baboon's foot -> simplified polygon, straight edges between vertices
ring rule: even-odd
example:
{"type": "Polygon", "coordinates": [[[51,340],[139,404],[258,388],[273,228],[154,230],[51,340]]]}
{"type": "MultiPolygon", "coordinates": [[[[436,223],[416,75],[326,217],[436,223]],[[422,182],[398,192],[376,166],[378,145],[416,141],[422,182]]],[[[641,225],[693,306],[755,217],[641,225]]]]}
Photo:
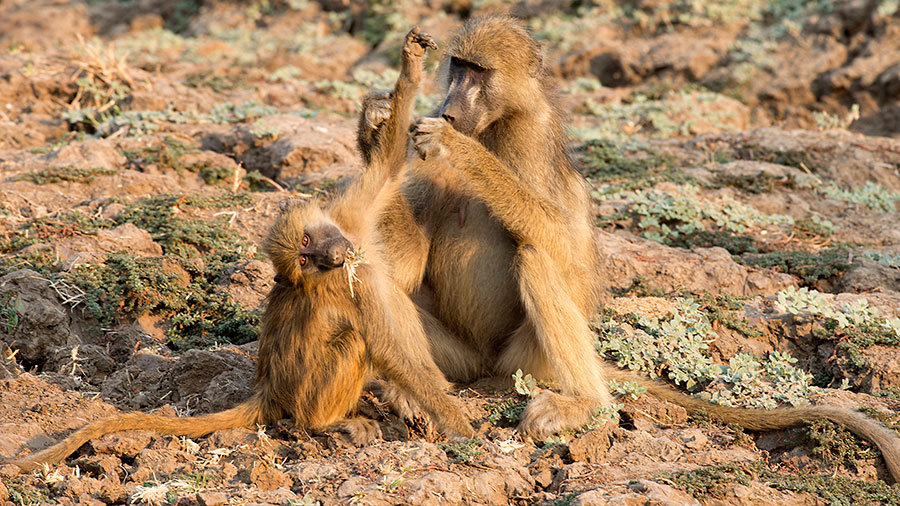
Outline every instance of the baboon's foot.
{"type": "Polygon", "coordinates": [[[357,446],[362,446],[382,437],[382,433],[380,425],[374,420],[368,418],[356,417],[337,422],[328,427],[328,431],[337,431],[347,433],[353,444],[357,446]]]}
{"type": "Polygon", "coordinates": [[[411,428],[418,430],[424,434],[428,434],[434,431],[434,427],[431,419],[415,400],[400,389],[389,383],[384,388],[381,396],[383,401],[390,405],[393,411],[411,428]]]}
{"type": "Polygon", "coordinates": [[[444,147],[444,135],[446,129],[452,129],[452,126],[445,120],[441,118],[421,118],[413,125],[413,140],[415,148],[419,155],[423,159],[435,159],[442,155],[444,147]]]}
{"type": "Polygon", "coordinates": [[[536,440],[543,440],[555,433],[584,426],[592,420],[592,412],[594,408],[599,407],[597,402],[587,398],[566,396],[550,391],[544,391],[529,402],[522,414],[518,429],[522,433],[530,436],[536,440]]]}
{"type": "Polygon", "coordinates": [[[403,48],[403,54],[406,59],[416,59],[424,57],[426,48],[437,50],[438,47],[431,36],[425,32],[420,31],[419,27],[415,25],[407,35],[403,48]]]}
{"type": "Polygon", "coordinates": [[[376,130],[390,118],[391,114],[392,92],[387,90],[377,90],[367,94],[363,99],[363,109],[362,114],[364,118],[366,128],[370,130],[376,130]]]}
{"type": "Polygon", "coordinates": [[[386,383],[381,396],[383,401],[390,405],[394,412],[404,420],[411,420],[419,418],[428,418],[415,400],[391,383],[386,383]]]}

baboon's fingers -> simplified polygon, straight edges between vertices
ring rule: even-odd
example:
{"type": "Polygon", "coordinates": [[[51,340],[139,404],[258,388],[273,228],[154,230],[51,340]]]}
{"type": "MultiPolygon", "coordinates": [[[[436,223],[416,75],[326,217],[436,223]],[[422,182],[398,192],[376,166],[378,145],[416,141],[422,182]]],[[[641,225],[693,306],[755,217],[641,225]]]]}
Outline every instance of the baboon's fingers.
{"type": "Polygon", "coordinates": [[[437,49],[437,45],[436,44],[430,35],[424,32],[420,32],[418,26],[416,26],[408,33],[403,50],[405,54],[414,56],[415,57],[423,57],[425,53],[426,48],[437,49]]]}
{"type": "Polygon", "coordinates": [[[429,34],[425,32],[420,32],[414,36],[414,42],[421,46],[424,49],[429,48],[433,50],[437,50],[438,48],[437,44],[429,34]]]}
{"type": "Polygon", "coordinates": [[[427,134],[436,133],[442,130],[447,124],[446,120],[439,118],[419,118],[414,125],[416,133],[427,134]]]}
{"type": "Polygon", "coordinates": [[[442,133],[447,123],[443,119],[437,118],[421,118],[415,123],[412,136],[415,149],[423,160],[430,157],[435,157],[440,154],[442,133]]]}

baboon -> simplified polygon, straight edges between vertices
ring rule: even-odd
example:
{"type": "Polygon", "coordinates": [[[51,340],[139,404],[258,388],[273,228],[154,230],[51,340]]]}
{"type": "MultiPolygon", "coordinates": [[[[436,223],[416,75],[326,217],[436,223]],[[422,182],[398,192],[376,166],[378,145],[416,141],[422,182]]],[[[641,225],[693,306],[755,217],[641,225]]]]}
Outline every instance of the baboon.
{"type": "Polygon", "coordinates": [[[556,384],[561,393],[544,391],[526,406],[519,429],[538,438],[588,422],[594,409],[612,402],[606,386],[606,379],[638,379],[654,395],[696,411],[701,409],[752,430],[776,429],[824,418],[838,423],[879,445],[894,480],[900,479],[900,440],[889,430],[853,411],[826,407],[790,408],[773,411],[730,408],[698,400],[659,382],[653,382],[604,363],[595,352],[587,321],[598,307],[600,289],[591,207],[585,182],[575,169],[567,145],[563,117],[542,62],[541,48],[519,22],[507,17],[492,17],[468,21],[453,38],[445,54],[441,73],[448,92],[436,116],[423,118],[414,124],[413,141],[423,161],[413,165],[406,183],[380,224],[393,257],[404,261],[395,266],[395,278],[417,302],[436,363],[452,381],[467,381],[490,373],[508,376],[518,369],[556,384]]]}
{"type": "Polygon", "coordinates": [[[365,171],[322,209],[317,202],[288,202],[272,227],[264,246],[276,270],[276,283],[268,297],[259,340],[259,352],[253,397],[236,407],[219,413],[183,418],[137,413],[118,415],[86,425],[55,446],[11,462],[26,471],[42,463],[55,463],[91,439],[120,430],[145,429],[167,434],[197,437],[221,429],[271,423],[289,415],[298,426],[314,430],[343,430],[357,443],[364,443],[381,433],[375,420],[347,416],[355,411],[365,381],[377,373],[385,376],[427,412],[441,428],[454,435],[472,437],[473,431],[454,401],[444,392],[449,385],[431,358],[424,331],[412,302],[390,279],[390,264],[383,254],[376,227],[377,217],[398,187],[398,174],[405,165],[410,118],[426,47],[437,48],[430,37],[414,28],[408,35],[403,48],[402,70],[392,94],[379,92],[365,99],[363,115],[374,126],[366,137],[368,150],[365,171]],[[364,250],[365,262],[350,257],[364,250]]]}

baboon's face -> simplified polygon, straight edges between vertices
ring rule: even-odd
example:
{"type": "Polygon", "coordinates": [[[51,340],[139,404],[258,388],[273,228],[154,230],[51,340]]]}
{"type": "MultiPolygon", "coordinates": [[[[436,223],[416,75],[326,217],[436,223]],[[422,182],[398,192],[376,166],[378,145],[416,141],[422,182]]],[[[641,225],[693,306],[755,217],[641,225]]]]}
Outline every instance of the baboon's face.
{"type": "Polygon", "coordinates": [[[300,286],[306,281],[312,281],[315,276],[328,272],[343,265],[348,253],[353,247],[351,243],[340,230],[322,211],[315,202],[292,202],[284,205],[284,211],[273,224],[264,247],[274,266],[277,274],[295,286],[300,286]]]}
{"type": "Polygon", "coordinates": [[[440,109],[440,115],[451,124],[458,131],[469,136],[476,136],[484,130],[490,123],[487,113],[492,110],[490,102],[489,83],[495,71],[457,57],[450,58],[448,73],[449,83],[447,95],[440,109]]]}
{"type": "Polygon", "coordinates": [[[348,254],[353,248],[352,243],[344,237],[336,226],[326,223],[306,227],[297,251],[297,261],[304,274],[327,271],[342,266],[348,254]]]}

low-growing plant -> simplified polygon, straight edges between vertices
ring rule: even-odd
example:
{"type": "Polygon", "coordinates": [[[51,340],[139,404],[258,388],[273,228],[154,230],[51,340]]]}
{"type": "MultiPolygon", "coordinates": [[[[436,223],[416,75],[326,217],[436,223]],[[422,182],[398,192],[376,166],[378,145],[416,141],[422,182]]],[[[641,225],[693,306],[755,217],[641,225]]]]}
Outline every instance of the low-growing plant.
{"type": "Polygon", "coordinates": [[[624,145],[608,139],[588,140],[581,150],[584,168],[588,178],[602,182],[625,178],[640,178],[651,175],[652,171],[660,168],[665,169],[674,163],[673,157],[662,156],[651,150],[647,149],[633,150],[624,145]]]}
{"type": "MultiPolygon", "coordinates": [[[[666,93],[656,99],[641,92],[633,92],[626,103],[600,103],[588,98],[583,105],[576,107],[576,112],[593,116],[601,121],[588,130],[573,129],[573,134],[582,140],[597,139],[612,139],[625,142],[635,133],[656,137],[691,136],[694,126],[690,118],[699,118],[696,112],[699,104],[717,101],[723,96],[695,86],[680,89],[666,93]]],[[[705,111],[702,119],[723,130],[730,130],[728,121],[734,113],[721,109],[711,108],[705,111]]]]}
{"type": "Polygon", "coordinates": [[[251,126],[250,133],[255,137],[264,139],[269,138],[273,140],[278,138],[282,131],[280,128],[273,126],[265,126],[262,121],[262,119],[257,119],[251,126]]]}
{"type": "Polygon", "coordinates": [[[802,150],[785,150],[775,149],[770,147],[752,143],[747,143],[738,145],[733,148],[735,158],[742,160],[760,161],[787,166],[814,172],[822,166],[814,151],[802,150]]]}
{"type": "Polygon", "coordinates": [[[775,189],[776,185],[785,185],[790,186],[792,182],[792,178],[788,177],[777,177],[764,172],[753,174],[741,174],[721,173],[715,174],[714,181],[717,186],[726,186],[736,188],[749,193],[754,194],[770,193],[775,189]]]}
{"type": "Polygon", "coordinates": [[[799,475],[774,471],[761,461],[727,464],[662,474],[652,479],[661,483],[672,484],[696,497],[721,497],[734,482],[748,487],[754,481],[759,481],[774,489],[817,494],[833,506],[854,506],[858,504],[900,506],[900,484],[889,485],[880,480],[872,481],[858,480],[836,476],[832,474],[824,475],[805,474],[799,475]]]}
{"type": "Polygon", "coordinates": [[[838,227],[829,220],[820,217],[815,214],[807,218],[803,218],[795,221],[792,231],[797,239],[829,238],[834,234],[838,227]]]}
{"type": "Polygon", "coordinates": [[[799,277],[807,285],[812,285],[821,280],[836,277],[851,267],[849,252],[843,247],[824,249],[816,253],[810,253],[799,251],[776,251],[760,254],[746,254],[741,256],[739,260],[743,263],[759,267],[767,267],[799,277]]]}
{"type": "Polygon", "coordinates": [[[646,372],[653,378],[663,376],[694,391],[701,382],[709,381],[717,368],[707,353],[712,328],[707,318],[698,310],[700,306],[691,299],[678,299],[674,313],[665,319],[649,318],[642,315],[632,314],[624,320],[634,328],[634,337],[624,338],[623,334],[606,332],[608,326],[619,326],[611,321],[600,327],[600,338],[596,344],[598,352],[616,358],[618,366],[646,372]]]}
{"type": "Polygon", "coordinates": [[[820,420],[807,423],[806,437],[814,444],[812,454],[820,457],[830,466],[848,466],[856,467],[859,461],[871,461],[881,456],[880,451],[873,445],[866,444],[843,427],[827,420],[820,420]]]}
{"type": "Polygon", "coordinates": [[[362,95],[373,89],[389,89],[396,80],[399,75],[399,71],[395,69],[387,69],[380,74],[368,70],[360,69],[355,71],[351,75],[351,80],[323,80],[313,83],[313,87],[318,91],[325,93],[339,99],[356,101],[360,99],[362,95]]]}
{"type": "Polygon", "coordinates": [[[848,202],[862,204],[874,210],[887,213],[888,212],[897,212],[896,201],[900,200],[900,193],[891,190],[877,183],[868,180],[863,186],[849,190],[843,189],[833,182],[819,187],[818,191],[827,197],[848,202]]]}
{"type": "Polygon", "coordinates": [[[110,168],[80,168],[72,166],[63,166],[59,167],[50,167],[42,170],[29,172],[16,178],[18,180],[26,180],[40,185],[58,183],[63,181],[84,183],[93,181],[97,176],[117,174],[118,170],[110,168]]]}
{"type": "MultiPolygon", "coordinates": [[[[680,185],[676,191],[668,192],[657,190],[638,190],[617,195],[631,201],[627,213],[636,220],[636,228],[641,231],[643,237],[663,243],[677,240],[683,235],[690,235],[705,231],[710,232],[724,231],[739,234],[751,229],[784,224],[793,224],[792,217],[781,215],[767,215],[726,196],[712,201],[702,200],[697,196],[697,188],[691,185],[680,185]]],[[[601,199],[614,197],[597,195],[596,191],[593,196],[601,199]]]]}
{"type": "Polygon", "coordinates": [[[848,113],[842,117],[836,114],[832,114],[825,111],[813,111],[812,115],[815,123],[819,130],[846,129],[855,121],[860,118],[860,108],[858,104],[854,104],[848,113]]]}
{"type": "Polygon", "coordinates": [[[900,269],[900,255],[893,255],[871,251],[864,251],[863,254],[865,257],[875,261],[884,266],[896,268],[900,269]]]}
{"type": "Polygon", "coordinates": [[[835,352],[845,353],[854,367],[862,367],[865,363],[862,357],[862,349],[874,345],[900,345],[900,318],[888,318],[878,315],[878,308],[871,307],[863,297],[837,307],[829,302],[819,291],[802,288],[789,287],[776,294],[775,305],[781,310],[803,318],[808,318],[820,325],[813,329],[813,335],[819,339],[837,341],[835,352]]]}
{"type": "Polygon", "coordinates": [[[18,324],[21,313],[21,303],[15,293],[5,292],[0,294],[0,329],[3,333],[10,334],[14,331],[18,324]]]}
{"type": "Polygon", "coordinates": [[[524,377],[522,369],[518,369],[512,376],[514,383],[514,388],[518,394],[528,397],[533,397],[537,390],[537,381],[533,378],[531,374],[525,374],[524,377]]]}
{"type": "Polygon", "coordinates": [[[634,330],[632,335],[625,333],[618,322],[608,314],[593,324],[598,333],[597,350],[615,360],[619,366],[646,372],[652,377],[664,377],[690,390],[697,390],[706,384],[708,389],[700,394],[705,399],[727,405],[773,408],[784,403],[795,405],[806,403],[806,397],[816,388],[810,386],[812,376],[792,366],[797,361],[786,354],[774,352],[763,360],[748,354],[738,354],[725,365],[714,364],[708,353],[708,342],[715,337],[710,321],[697,302],[689,298],[676,298],[674,313],[663,318],[649,318],[636,314],[626,315],[620,319],[634,330]]]}
{"type": "Polygon", "coordinates": [[[27,222],[15,233],[5,237],[0,237],[0,253],[13,253],[42,241],[78,235],[95,235],[99,229],[109,228],[115,225],[113,221],[106,219],[89,216],[77,211],[62,212],[52,215],[34,219],[27,222]]]}
{"type": "Polygon", "coordinates": [[[763,360],[749,353],[740,353],[732,357],[706,392],[701,393],[701,397],[722,405],[774,409],[783,404],[794,405],[804,405],[808,403],[807,399],[816,388],[811,386],[812,375],[792,365],[798,361],[786,353],[773,351],[763,360]],[[712,388],[718,382],[727,384],[727,388],[721,389],[712,388]]]}
{"type": "Polygon", "coordinates": [[[481,442],[481,440],[477,438],[473,438],[461,443],[446,442],[440,443],[439,442],[438,447],[445,451],[450,458],[462,463],[469,463],[473,457],[480,455],[482,452],[477,449],[481,442]]]}
{"type": "Polygon", "coordinates": [[[729,294],[713,294],[703,291],[680,291],[681,296],[694,298],[700,305],[699,309],[712,323],[716,323],[735,331],[746,338],[755,338],[763,336],[763,332],[754,326],[750,325],[746,318],[741,317],[737,313],[743,310],[745,302],[748,298],[729,294]]]}
{"type": "Polygon", "coordinates": [[[9,496],[9,501],[17,505],[34,505],[47,504],[51,502],[50,487],[45,483],[35,482],[27,476],[9,477],[2,477],[0,479],[7,489],[9,496]]]}
{"type": "Polygon", "coordinates": [[[492,425],[501,425],[510,426],[516,424],[520,419],[521,415],[527,404],[527,400],[508,399],[496,403],[487,405],[485,408],[489,413],[488,420],[492,425]]]}
{"type": "MultiPolygon", "coordinates": [[[[246,193],[225,193],[211,197],[162,195],[128,205],[114,220],[88,216],[76,211],[31,220],[13,234],[0,240],[0,275],[25,267],[34,269],[48,277],[52,283],[62,283],[76,287],[79,293],[69,301],[81,305],[96,318],[101,327],[108,328],[121,318],[135,318],[148,312],[170,316],[172,325],[168,332],[172,345],[180,349],[222,342],[241,343],[256,338],[259,321],[259,312],[246,310],[215,286],[235,262],[255,255],[255,248],[226,227],[221,220],[207,221],[176,216],[175,207],[227,207],[245,205],[253,201],[246,193]],[[44,249],[22,250],[27,246],[43,241],[80,234],[95,234],[100,229],[111,228],[124,223],[131,223],[148,231],[163,248],[165,257],[137,257],[127,253],[110,253],[102,263],[85,263],[61,272],[55,255],[44,249]],[[180,265],[189,275],[177,278],[165,261],[180,265]]],[[[0,309],[0,325],[14,326],[16,315],[4,305],[0,309]]]]}
{"type": "Polygon", "coordinates": [[[124,149],[122,152],[132,167],[139,169],[146,164],[154,164],[164,167],[169,167],[178,170],[187,168],[182,161],[182,157],[187,154],[196,152],[197,148],[179,139],[172,136],[166,136],[162,143],[140,148],[134,148],[124,149]]]}
{"type": "Polygon", "coordinates": [[[176,124],[205,122],[220,123],[236,123],[271,115],[276,113],[277,109],[257,101],[251,101],[236,105],[229,102],[218,104],[207,114],[192,110],[185,111],[163,110],[123,111],[115,107],[105,110],[90,108],[66,111],[62,115],[72,130],[81,131],[99,137],[107,137],[123,129],[126,136],[133,137],[144,135],[160,130],[166,122],[176,124]]]}
{"type": "Polygon", "coordinates": [[[612,380],[608,382],[610,392],[619,395],[629,395],[631,398],[636,399],[641,395],[647,391],[647,387],[641,385],[635,381],[629,380],[622,382],[612,380]]]}
{"type": "Polygon", "coordinates": [[[197,88],[202,86],[208,88],[217,93],[224,91],[240,88],[251,88],[242,77],[231,78],[231,77],[210,72],[200,72],[187,75],[183,82],[190,87],[197,88]]]}
{"type": "Polygon", "coordinates": [[[720,247],[726,250],[733,255],[741,255],[745,253],[757,253],[759,249],[758,241],[752,235],[736,233],[728,230],[696,230],[691,232],[682,233],[665,239],[664,243],[669,246],[691,249],[697,247],[701,248],[720,247]]]}

